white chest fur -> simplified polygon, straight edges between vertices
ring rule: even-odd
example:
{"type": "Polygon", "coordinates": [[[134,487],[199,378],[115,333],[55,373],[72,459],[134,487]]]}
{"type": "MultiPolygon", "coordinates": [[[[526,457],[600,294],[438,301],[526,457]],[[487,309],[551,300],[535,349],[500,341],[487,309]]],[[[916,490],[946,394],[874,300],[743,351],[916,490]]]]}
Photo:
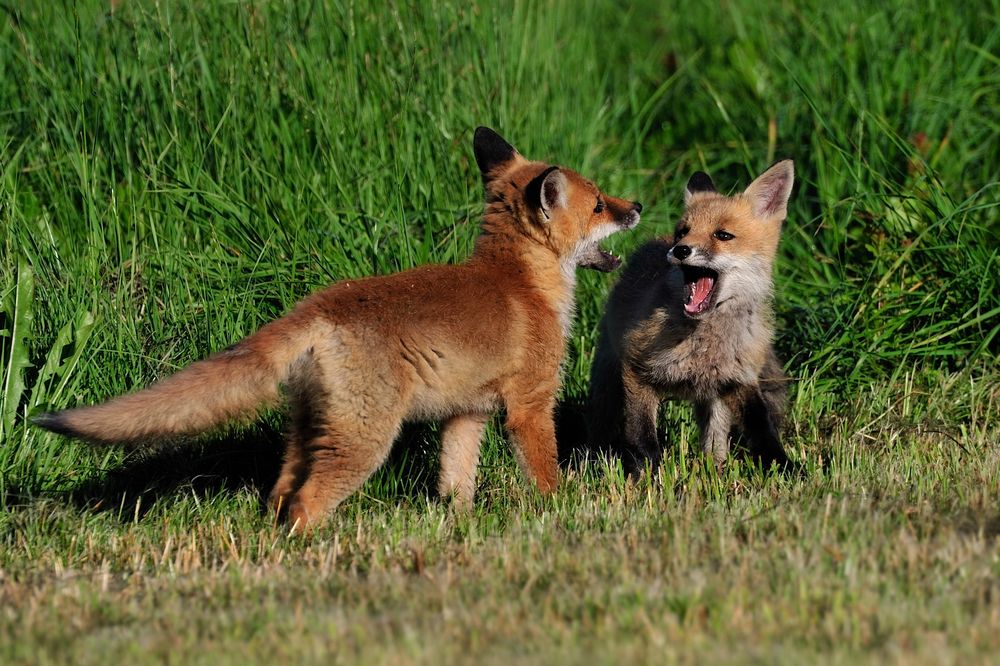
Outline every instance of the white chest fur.
{"type": "MultiPolygon", "coordinates": [[[[653,354],[649,364],[650,378],[668,392],[700,395],[711,393],[726,385],[754,383],[759,375],[772,337],[770,308],[742,306],[720,309],[703,319],[685,326],[682,334],[675,330],[661,338],[661,344],[653,354]]],[[[672,322],[666,322],[668,328],[672,322]]]]}

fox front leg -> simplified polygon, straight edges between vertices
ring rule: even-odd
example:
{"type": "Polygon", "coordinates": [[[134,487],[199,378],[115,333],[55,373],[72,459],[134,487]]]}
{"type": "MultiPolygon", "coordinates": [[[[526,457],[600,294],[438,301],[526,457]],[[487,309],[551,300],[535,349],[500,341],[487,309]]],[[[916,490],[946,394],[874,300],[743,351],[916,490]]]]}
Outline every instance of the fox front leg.
{"type": "Polygon", "coordinates": [[[657,433],[656,424],[660,400],[658,393],[650,386],[642,382],[630,373],[625,373],[623,378],[624,412],[624,428],[627,447],[623,460],[626,473],[630,476],[639,476],[647,466],[654,474],[659,466],[662,458],[662,449],[657,433]]]}
{"type": "Polygon", "coordinates": [[[719,472],[723,468],[729,453],[729,435],[733,420],[733,413],[726,401],[720,397],[704,401],[700,401],[695,404],[695,414],[701,433],[701,446],[704,453],[711,458],[719,472]]]}
{"type": "Polygon", "coordinates": [[[557,489],[559,473],[558,469],[554,419],[555,395],[554,391],[540,391],[534,395],[526,393],[506,401],[507,411],[506,427],[510,435],[516,456],[525,474],[535,485],[542,494],[549,495],[557,489]]]}

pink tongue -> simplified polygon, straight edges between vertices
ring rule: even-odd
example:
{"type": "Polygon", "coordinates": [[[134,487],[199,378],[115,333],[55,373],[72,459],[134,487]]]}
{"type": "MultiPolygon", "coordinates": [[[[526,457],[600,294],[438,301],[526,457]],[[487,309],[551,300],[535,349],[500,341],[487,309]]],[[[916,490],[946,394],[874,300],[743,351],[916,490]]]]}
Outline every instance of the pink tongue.
{"type": "Polygon", "coordinates": [[[714,279],[710,277],[699,277],[695,283],[689,285],[690,293],[690,300],[684,306],[686,311],[690,313],[700,312],[706,300],[710,295],[714,286],[714,279]]]}

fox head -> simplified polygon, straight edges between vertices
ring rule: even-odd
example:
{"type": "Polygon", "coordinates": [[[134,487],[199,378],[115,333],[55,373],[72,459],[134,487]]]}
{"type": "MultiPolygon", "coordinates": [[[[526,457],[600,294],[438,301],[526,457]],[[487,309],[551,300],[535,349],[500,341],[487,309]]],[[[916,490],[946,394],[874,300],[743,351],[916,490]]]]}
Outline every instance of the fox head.
{"type": "Polygon", "coordinates": [[[774,165],[753,181],[745,191],[732,197],[720,194],[707,174],[698,171],[689,179],[684,193],[685,211],[676,227],[673,246],[669,253],[670,262],[680,267],[684,277],[684,313],[691,318],[702,317],[716,308],[733,306],[769,297],[772,287],[772,268],[794,178],[793,161],[785,160],[774,165]]]}
{"type": "Polygon", "coordinates": [[[515,148],[494,131],[485,127],[478,127],[474,136],[474,151],[486,191],[485,232],[506,225],[529,237],[551,250],[567,270],[582,266],[607,272],[616,269],[622,262],[619,258],[599,248],[599,241],[620,230],[630,229],[639,223],[642,207],[640,203],[606,195],[593,183],[570,169],[525,159],[515,148]]]}

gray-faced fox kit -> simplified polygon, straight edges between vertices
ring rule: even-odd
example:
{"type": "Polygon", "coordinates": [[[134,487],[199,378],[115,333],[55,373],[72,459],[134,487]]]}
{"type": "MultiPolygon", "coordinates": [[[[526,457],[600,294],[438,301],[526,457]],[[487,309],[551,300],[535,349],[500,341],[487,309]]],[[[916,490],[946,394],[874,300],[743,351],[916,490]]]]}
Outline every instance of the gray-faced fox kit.
{"type": "Polygon", "coordinates": [[[129,443],[195,434],[232,420],[253,416],[262,406],[280,403],[283,390],[291,413],[284,464],[269,501],[302,530],[315,524],[356,489],[383,463],[404,420],[443,420],[439,490],[461,506],[472,503],[482,433],[489,416],[500,407],[506,408],[507,426],[522,468],[542,492],[552,492],[558,481],[553,414],[565,341],[573,316],[576,266],[612,270],[621,262],[598,247],[600,239],[638,224],[642,205],[603,194],[594,184],[569,169],[527,160],[495,132],[482,126],[475,131],[474,150],[486,190],[486,207],[473,255],[463,264],[424,266],[392,275],[339,282],[303,300],[290,313],[235,345],[147,388],[98,405],[42,415],[34,422],[50,430],[104,443],[129,443]]]}
{"type": "Polygon", "coordinates": [[[793,182],[793,162],[781,161],[757,178],[743,193],[728,197],[717,192],[710,178],[700,171],[691,177],[685,191],[685,211],[671,239],[658,239],[645,244],[632,255],[610,297],[602,322],[598,347],[592,369],[588,425],[590,447],[617,449],[630,475],[647,465],[658,466],[662,453],[656,426],[660,397],[675,397],[693,401],[703,450],[720,468],[728,456],[730,432],[736,425],[765,465],[788,463],[778,435],[784,412],[787,380],[772,346],[772,268],[793,182]]]}

